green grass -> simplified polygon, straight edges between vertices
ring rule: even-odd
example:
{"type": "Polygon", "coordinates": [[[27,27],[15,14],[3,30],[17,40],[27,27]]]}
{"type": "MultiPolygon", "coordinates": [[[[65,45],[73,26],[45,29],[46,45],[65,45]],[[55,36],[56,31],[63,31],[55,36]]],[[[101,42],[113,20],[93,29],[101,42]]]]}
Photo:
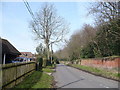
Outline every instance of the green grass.
{"type": "Polygon", "coordinates": [[[104,76],[110,78],[112,78],[118,80],[120,79],[120,73],[114,73],[104,69],[94,68],[95,67],[86,66],[75,64],[73,64],[69,65],[83,70],[91,72],[98,75],[104,76]]]}
{"type": "Polygon", "coordinates": [[[28,76],[20,83],[16,86],[13,88],[52,88],[53,86],[52,87],[53,77],[52,76],[47,74],[47,73],[51,73],[54,72],[53,68],[55,68],[55,65],[51,65],[53,66],[46,66],[46,68],[42,68],[42,72],[40,71],[36,71],[32,73],[32,74],[28,76]]]}
{"type": "Polygon", "coordinates": [[[107,58],[113,58],[120,57],[120,56],[113,55],[113,56],[104,57],[107,58]]]}
{"type": "Polygon", "coordinates": [[[51,65],[53,66],[46,66],[46,68],[43,68],[42,71],[45,72],[51,73],[54,72],[53,68],[55,68],[55,65],[51,65]]]}
{"type": "Polygon", "coordinates": [[[48,75],[48,74],[43,73],[41,79],[33,86],[31,87],[34,88],[51,88],[53,86],[51,86],[53,78],[53,77],[48,75]]]}
{"type": "Polygon", "coordinates": [[[25,78],[21,83],[14,87],[17,88],[49,88],[53,87],[51,86],[53,78],[53,77],[43,72],[37,71],[34,72],[30,75],[25,78]]]}
{"type": "Polygon", "coordinates": [[[51,73],[54,72],[52,69],[48,68],[43,68],[42,71],[45,72],[51,73]]]}

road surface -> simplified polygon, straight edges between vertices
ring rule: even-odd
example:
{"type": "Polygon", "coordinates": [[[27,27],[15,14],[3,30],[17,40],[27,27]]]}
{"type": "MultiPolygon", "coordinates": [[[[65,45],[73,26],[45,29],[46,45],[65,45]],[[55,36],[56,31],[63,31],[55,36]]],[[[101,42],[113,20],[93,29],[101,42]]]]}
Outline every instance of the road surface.
{"type": "Polygon", "coordinates": [[[113,80],[108,79],[101,77],[90,74],[83,71],[81,71],[77,69],[61,64],[58,64],[56,67],[56,71],[57,72],[53,73],[54,78],[57,83],[56,84],[57,88],[118,88],[118,82],[113,80]]]}

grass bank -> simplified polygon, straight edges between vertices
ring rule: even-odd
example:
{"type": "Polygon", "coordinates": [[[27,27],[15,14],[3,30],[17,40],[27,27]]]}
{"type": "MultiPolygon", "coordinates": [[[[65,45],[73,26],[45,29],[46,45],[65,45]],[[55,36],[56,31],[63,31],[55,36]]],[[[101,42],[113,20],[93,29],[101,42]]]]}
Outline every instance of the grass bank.
{"type": "Polygon", "coordinates": [[[54,72],[53,69],[51,69],[50,65],[49,67],[43,68],[42,71],[36,71],[34,72],[30,75],[25,78],[21,83],[14,87],[15,88],[52,88],[53,86],[52,85],[53,81],[53,77],[52,76],[47,74],[47,73],[51,73],[54,72]]]}
{"type": "Polygon", "coordinates": [[[68,66],[71,66],[84,71],[91,73],[96,75],[105,77],[110,79],[119,80],[120,82],[120,73],[114,73],[104,69],[94,68],[95,67],[86,66],[75,64],[68,64],[68,66]]]}
{"type": "Polygon", "coordinates": [[[45,72],[50,73],[54,72],[54,70],[49,68],[43,68],[42,71],[45,72]]]}

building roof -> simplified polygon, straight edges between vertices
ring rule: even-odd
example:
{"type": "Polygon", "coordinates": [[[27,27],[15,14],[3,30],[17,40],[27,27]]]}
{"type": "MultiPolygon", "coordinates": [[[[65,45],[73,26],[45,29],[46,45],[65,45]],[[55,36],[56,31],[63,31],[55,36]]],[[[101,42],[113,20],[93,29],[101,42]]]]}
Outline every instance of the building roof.
{"type": "Polygon", "coordinates": [[[22,54],[33,54],[30,52],[19,52],[22,54]]]}
{"type": "Polygon", "coordinates": [[[16,55],[20,55],[21,54],[9,41],[5,39],[1,39],[0,41],[0,45],[2,42],[2,53],[16,55]]]}
{"type": "Polygon", "coordinates": [[[34,55],[30,52],[20,52],[21,54],[25,55],[28,54],[26,55],[31,56],[34,55]]]}

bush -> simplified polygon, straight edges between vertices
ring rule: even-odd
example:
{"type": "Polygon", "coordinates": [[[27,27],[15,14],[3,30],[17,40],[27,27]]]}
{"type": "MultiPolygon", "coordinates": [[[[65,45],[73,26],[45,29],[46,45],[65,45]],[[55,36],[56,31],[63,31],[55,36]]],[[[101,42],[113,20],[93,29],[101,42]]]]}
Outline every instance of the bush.
{"type": "Polygon", "coordinates": [[[41,57],[37,57],[36,70],[39,71],[37,70],[42,70],[43,60],[41,57]]]}

